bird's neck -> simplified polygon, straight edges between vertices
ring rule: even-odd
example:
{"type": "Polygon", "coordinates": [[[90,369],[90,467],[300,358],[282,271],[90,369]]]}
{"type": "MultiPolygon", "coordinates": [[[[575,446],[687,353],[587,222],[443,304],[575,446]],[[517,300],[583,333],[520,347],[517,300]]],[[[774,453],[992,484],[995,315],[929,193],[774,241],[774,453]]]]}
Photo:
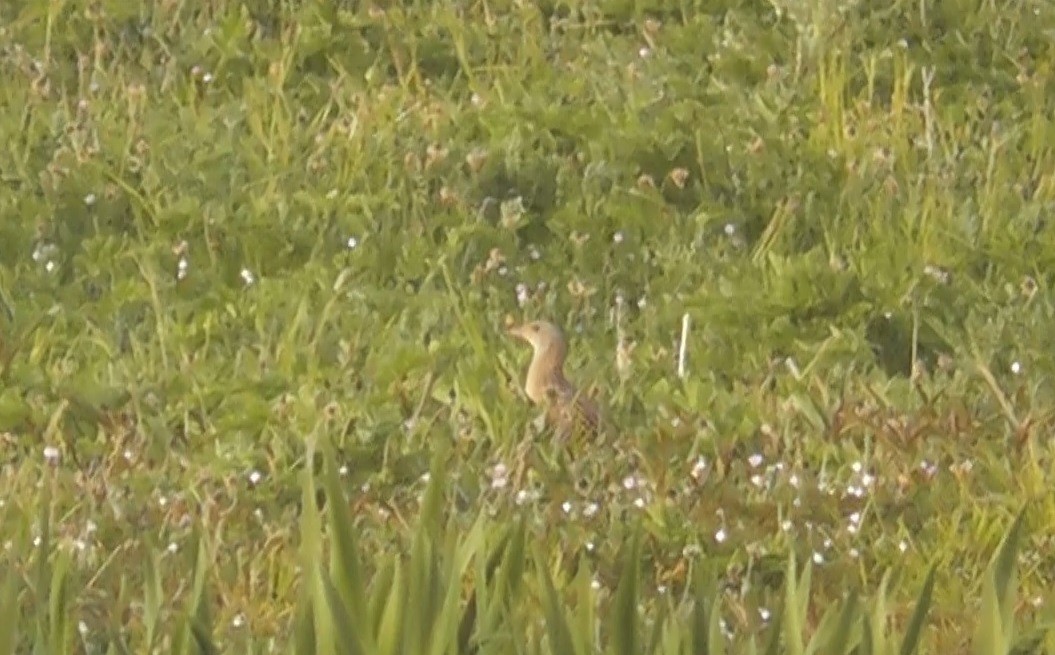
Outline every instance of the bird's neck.
{"type": "Polygon", "coordinates": [[[546,348],[534,351],[531,363],[528,370],[525,390],[530,399],[536,403],[546,402],[548,390],[555,387],[562,388],[570,385],[563,374],[563,368],[565,353],[559,348],[546,348]]]}

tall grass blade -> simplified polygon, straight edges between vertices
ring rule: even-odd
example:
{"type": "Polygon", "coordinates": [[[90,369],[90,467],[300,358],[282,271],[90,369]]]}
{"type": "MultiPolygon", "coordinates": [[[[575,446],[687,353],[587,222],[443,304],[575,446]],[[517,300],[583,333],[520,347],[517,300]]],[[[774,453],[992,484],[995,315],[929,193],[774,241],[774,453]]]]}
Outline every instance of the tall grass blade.
{"type": "Polygon", "coordinates": [[[382,612],[376,640],[377,651],[378,655],[393,655],[403,651],[404,628],[415,629],[423,617],[417,614],[408,616],[406,610],[408,606],[406,602],[407,592],[402,563],[397,559],[394,564],[394,571],[391,583],[388,588],[387,598],[382,612]]]}
{"type": "Polygon", "coordinates": [[[1014,603],[1017,586],[1016,560],[1025,512],[1024,507],[1019,513],[994,556],[983,579],[981,614],[974,642],[974,652],[980,655],[991,653],[1007,653],[1014,641],[1014,603]]]}
{"type": "Polygon", "coordinates": [[[298,601],[292,627],[292,652],[296,655],[312,655],[319,650],[315,639],[315,620],[311,589],[313,585],[307,580],[302,580],[298,601]]]}
{"type": "Polygon", "coordinates": [[[575,594],[576,603],[573,616],[574,624],[572,635],[576,653],[598,653],[596,607],[597,603],[596,594],[593,587],[593,572],[587,557],[582,557],[578,564],[578,570],[572,584],[575,594]]]}
{"type": "Polygon", "coordinates": [[[458,625],[456,649],[458,653],[476,652],[476,646],[472,642],[482,636],[481,632],[489,634],[497,628],[505,614],[506,604],[513,599],[506,591],[510,584],[509,578],[512,567],[509,561],[510,544],[521,530],[523,523],[517,522],[503,533],[499,540],[490,550],[487,559],[477,558],[474,583],[469,592],[468,600],[458,625]],[[484,608],[485,615],[480,619],[480,608],[484,608]]]}
{"type": "Polygon", "coordinates": [[[373,651],[369,632],[366,628],[370,623],[367,598],[358,545],[349,508],[340,482],[336,460],[332,448],[327,441],[322,446],[324,457],[323,482],[327,500],[328,524],[331,540],[329,565],[331,579],[353,625],[356,633],[363,639],[363,647],[373,651]]]}
{"type": "MultiPolygon", "coordinates": [[[[39,500],[39,544],[35,550],[37,558],[34,595],[36,601],[43,605],[44,601],[43,595],[50,586],[53,577],[51,559],[52,548],[51,539],[52,485],[51,481],[45,481],[39,500]]],[[[51,642],[51,631],[48,627],[50,619],[44,612],[36,612],[35,617],[35,644],[44,646],[44,651],[58,652],[58,644],[51,642]]]]}
{"type": "Polygon", "coordinates": [[[217,655],[221,652],[213,642],[211,636],[206,628],[202,626],[199,622],[196,621],[189,626],[194,642],[197,647],[197,652],[202,655],[217,655]]]}
{"type": "Polygon", "coordinates": [[[905,632],[900,649],[900,655],[913,655],[917,651],[925,620],[931,604],[932,600],[937,568],[936,562],[928,572],[911,618],[905,632]]]}
{"type": "MultiPolygon", "coordinates": [[[[783,617],[783,626],[784,644],[787,652],[791,655],[803,655],[804,608],[800,598],[803,594],[799,582],[795,554],[793,550],[789,552],[789,557],[785,575],[785,587],[783,617]]],[[[808,589],[806,593],[808,598],[808,589]]]]}
{"type": "Polygon", "coordinates": [[[869,647],[873,653],[884,654],[892,652],[887,626],[889,614],[887,607],[889,590],[892,586],[896,588],[899,577],[895,569],[888,569],[883,576],[878,589],[872,600],[873,605],[870,614],[871,629],[869,647]]]}
{"type": "MultiPolygon", "coordinates": [[[[328,616],[326,622],[318,623],[324,629],[316,631],[316,641],[323,652],[346,655],[362,655],[367,652],[363,647],[361,639],[361,633],[356,630],[340,597],[327,572],[319,568],[317,575],[318,584],[322,593],[321,598],[325,603],[328,616]]],[[[323,612],[316,612],[317,620],[323,612]]]]}
{"type": "Polygon", "coordinates": [[[560,602],[545,558],[536,547],[534,557],[537,578],[542,594],[542,609],[551,652],[572,655],[577,653],[566,618],[566,613],[560,602]]]}
{"type": "MultiPolygon", "coordinates": [[[[438,615],[433,622],[435,627],[430,644],[430,653],[437,655],[448,652],[457,639],[459,627],[463,619],[463,614],[460,610],[461,606],[461,591],[463,587],[463,580],[470,564],[484,546],[486,533],[482,514],[472,528],[455,548],[448,550],[455,553],[442,582],[446,592],[441,604],[438,615]]],[[[452,536],[458,533],[450,529],[452,536]]]]}
{"type": "Polygon", "coordinates": [[[17,577],[14,572],[5,567],[0,594],[0,607],[10,609],[0,613],[0,655],[14,654],[18,641],[18,633],[20,613],[17,608],[18,590],[17,577]]]}
{"type": "Polygon", "coordinates": [[[613,651],[617,655],[636,655],[640,654],[638,616],[638,604],[640,600],[640,570],[642,531],[640,524],[636,527],[629,544],[625,544],[620,562],[620,577],[613,599],[613,611],[611,616],[613,651]]]}
{"type": "Polygon", "coordinates": [[[850,652],[856,645],[856,640],[852,639],[853,628],[859,619],[858,600],[856,592],[852,592],[841,606],[833,606],[829,608],[817,629],[812,636],[806,649],[808,655],[816,653],[833,654],[850,652]]]}
{"type": "Polygon", "coordinates": [[[53,652],[68,652],[68,646],[73,634],[73,627],[69,609],[70,605],[70,570],[71,557],[68,550],[63,549],[58,551],[53,565],[49,596],[49,641],[53,652]]]}
{"type": "Polygon", "coordinates": [[[710,655],[709,640],[709,624],[708,617],[711,592],[710,577],[705,575],[703,566],[697,566],[693,573],[692,591],[693,605],[689,625],[689,644],[691,652],[700,655],[710,655]]]}
{"type": "Polygon", "coordinates": [[[146,636],[145,640],[148,650],[156,643],[158,626],[160,618],[162,603],[162,596],[159,565],[156,548],[149,542],[148,549],[148,555],[144,564],[143,595],[143,617],[146,636]]]}

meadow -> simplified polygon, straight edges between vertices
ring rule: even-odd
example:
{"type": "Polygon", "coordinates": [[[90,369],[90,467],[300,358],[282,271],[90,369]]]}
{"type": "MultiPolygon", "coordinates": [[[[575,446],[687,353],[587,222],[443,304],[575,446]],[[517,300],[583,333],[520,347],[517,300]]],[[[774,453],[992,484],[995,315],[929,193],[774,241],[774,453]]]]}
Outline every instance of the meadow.
{"type": "Polygon", "coordinates": [[[1055,303],[1055,5],[1045,0],[767,0],[453,0],[449,2],[4,0],[0,19],[0,653],[1017,653],[1055,652],[1055,497],[1049,477],[1055,462],[1055,303]],[[556,443],[520,388],[530,351],[504,334],[507,323],[539,318],[564,326],[572,346],[566,372],[602,401],[611,427],[602,439],[556,443]]]}

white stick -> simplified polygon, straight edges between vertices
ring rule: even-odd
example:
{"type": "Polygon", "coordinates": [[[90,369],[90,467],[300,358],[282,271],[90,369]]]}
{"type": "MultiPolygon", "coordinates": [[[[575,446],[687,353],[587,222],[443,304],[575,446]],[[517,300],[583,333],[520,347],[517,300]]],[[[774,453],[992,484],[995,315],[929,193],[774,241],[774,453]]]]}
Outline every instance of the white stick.
{"type": "Polygon", "coordinates": [[[684,379],[686,375],[686,367],[687,343],[690,326],[690,315],[687,313],[682,316],[682,329],[679,350],[678,367],[677,374],[679,378],[684,379]]]}

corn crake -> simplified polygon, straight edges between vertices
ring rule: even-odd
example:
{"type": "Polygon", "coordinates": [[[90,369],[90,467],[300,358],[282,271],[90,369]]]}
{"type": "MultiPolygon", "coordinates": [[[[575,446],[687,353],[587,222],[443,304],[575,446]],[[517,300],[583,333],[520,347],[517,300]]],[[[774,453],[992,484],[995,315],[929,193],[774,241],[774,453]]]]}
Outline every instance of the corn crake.
{"type": "Polygon", "coordinates": [[[557,432],[558,438],[565,439],[573,435],[597,436],[601,429],[600,415],[597,404],[590,398],[578,390],[566,377],[563,370],[568,351],[567,341],[559,327],[546,321],[534,321],[508,328],[507,333],[528,343],[533,347],[533,356],[525,378],[524,389],[529,399],[535,404],[546,408],[547,419],[557,432]]]}

